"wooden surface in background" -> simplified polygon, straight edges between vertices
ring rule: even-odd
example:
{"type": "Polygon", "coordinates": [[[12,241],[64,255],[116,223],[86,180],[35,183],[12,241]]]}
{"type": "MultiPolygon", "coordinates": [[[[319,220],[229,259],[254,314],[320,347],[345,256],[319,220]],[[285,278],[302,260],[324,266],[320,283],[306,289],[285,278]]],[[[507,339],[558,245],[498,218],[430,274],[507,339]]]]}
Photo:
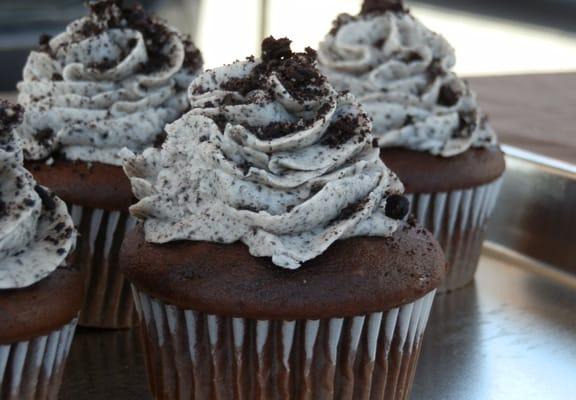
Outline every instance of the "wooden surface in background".
{"type": "MultiPolygon", "coordinates": [[[[469,78],[472,88],[477,92],[481,107],[488,115],[499,136],[502,143],[517,147],[576,165],[576,73],[558,74],[526,75],[493,77],[469,78]]],[[[15,100],[14,94],[0,94],[0,95],[15,100]]]]}
{"type": "Polygon", "coordinates": [[[473,89],[477,92],[481,107],[490,117],[492,123],[499,135],[501,142],[576,165],[576,73],[559,74],[527,75],[473,78],[469,79],[473,89]]]}

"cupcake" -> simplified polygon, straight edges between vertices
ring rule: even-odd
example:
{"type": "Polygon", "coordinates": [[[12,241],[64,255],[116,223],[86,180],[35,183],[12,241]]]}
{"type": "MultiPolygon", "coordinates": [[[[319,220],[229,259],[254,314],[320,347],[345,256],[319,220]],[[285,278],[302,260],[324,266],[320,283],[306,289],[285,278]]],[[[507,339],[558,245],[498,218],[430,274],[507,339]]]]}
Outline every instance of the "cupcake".
{"type": "Polygon", "coordinates": [[[186,88],[201,68],[202,60],[200,53],[189,40],[159,20],[146,14],[141,7],[125,7],[120,0],[104,0],[89,3],[91,14],[70,24],[65,32],[53,38],[42,37],[40,49],[31,53],[24,70],[24,80],[18,84],[19,100],[26,108],[23,124],[18,130],[22,141],[27,165],[39,182],[50,188],[67,203],[80,234],[78,246],[73,262],[84,270],[87,276],[87,293],[79,324],[92,327],[123,328],[130,327],[136,319],[130,289],[119,272],[118,255],[123,236],[136,223],[127,211],[133,200],[130,185],[122,170],[118,153],[124,146],[137,153],[162,142],[164,125],[180,117],[187,109],[186,88]]]}
{"type": "Polygon", "coordinates": [[[126,155],[125,168],[139,202],[130,208],[133,215],[144,221],[125,238],[120,259],[125,276],[132,284],[141,323],[150,387],[156,399],[281,399],[325,399],[342,398],[407,399],[434,293],[443,276],[446,263],[440,247],[429,232],[403,220],[409,209],[400,180],[380,161],[378,148],[374,146],[370,121],[352,95],[338,93],[316,69],[314,50],[293,54],[288,39],[267,38],[262,45],[262,59],[251,58],[201,74],[189,88],[191,111],[166,128],[168,137],[162,148],[146,150],[142,155],[126,155]]]}
{"type": "Polygon", "coordinates": [[[455,61],[454,50],[444,38],[428,29],[405,9],[401,1],[383,0],[366,0],[358,16],[340,15],[331,31],[319,46],[318,57],[321,70],[337,90],[349,91],[357,97],[373,121],[375,138],[381,149],[381,158],[401,179],[411,200],[412,210],[418,220],[437,237],[445,252],[450,270],[439,292],[454,290],[471,282],[476,271],[486,226],[495,204],[505,167],[505,162],[494,131],[478,107],[476,96],[469,86],[452,71],[455,61]]]}
{"type": "Polygon", "coordinates": [[[22,152],[12,130],[21,118],[22,108],[0,100],[0,396],[3,400],[56,399],[62,378],[63,370],[75,329],[84,291],[84,279],[77,269],[67,266],[65,260],[75,245],[76,235],[72,219],[67,211],[65,203],[41,186],[37,185],[32,176],[23,166],[22,152]]]}

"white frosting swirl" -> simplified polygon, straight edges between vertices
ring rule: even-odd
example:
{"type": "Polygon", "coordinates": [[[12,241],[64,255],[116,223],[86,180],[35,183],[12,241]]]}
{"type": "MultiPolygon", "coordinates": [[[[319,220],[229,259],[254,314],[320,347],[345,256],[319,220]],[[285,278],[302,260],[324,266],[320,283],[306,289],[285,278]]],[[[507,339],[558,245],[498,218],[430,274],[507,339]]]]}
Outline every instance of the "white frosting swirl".
{"type": "Polygon", "coordinates": [[[103,10],[71,23],[64,32],[43,45],[43,51],[32,51],[24,69],[23,81],[19,83],[19,100],[26,108],[23,125],[19,129],[27,159],[40,160],[59,152],[71,160],[92,161],[115,165],[122,164],[117,152],[126,147],[138,153],[151,146],[163,132],[164,124],[174,121],[187,109],[186,88],[200,69],[202,59],[194,46],[175,31],[156,20],[147,16],[139,9],[122,8],[112,0],[101,1],[103,10]]]}
{"type": "Polygon", "coordinates": [[[455,62],[454,50],[443,37],[429,30],[419,21],[406,12],[373,12],[360,16],[341,15],[335,23],[335,27],[319,46],[318,57],[321,69],[336,89],[349,91],[357,97],[373,120],[375,134],[381,147],[404,147],[446,157],[450,157],[464,152],[472,147],[486,147],[497,145],[496,135],[479,110],[475,95],[464,81],[451,72],[455,62]]]}
{"type": "Polygon", "coordinates": [[[296,75],[286,75],[279,66],[266,70],[259,61],[238,62],[207,72],[196,79],[189,88],[192,110],[167,128],[168,138],[162,150],[150,149],[140,156],[128,157],[125,168],[139,202],[130,209],[135,216],[145,220],[146,239],[151,242],[163,243],[182,239],[226,243],[243,241],[255,257],[270,257],[277,266],[293,269],[324,252],[336,240],[356,236],[388,236],[396,230],[400,222],[385,216],[386,196],[403,193],[403,186],[396,176],[379,160],[379,148],[373,147],[370,122],[352,95],[339,95],[311,65],[298,69],[308,60],[306,55],[296,53],[287,61],[296,75]],[[248,90],[234,89],[238,83],[255,78],[259,82],[248,90]],[[293,84],[298,75],[312,84],[294,89],[293,84]]]}
{"type": "MultiPolygon", "coordinates": [[[[37,186],[32,176],[22,165],[22,154],[11,129],[6,129],[0,129],[0,289],[14,289],[27,287],[43,279],[63,263],[75,244],[76,237],[72,220],[68,213],[64,202],[37,186]]],[[[0,104],[1,109],[6,105],[0,104]]]]}

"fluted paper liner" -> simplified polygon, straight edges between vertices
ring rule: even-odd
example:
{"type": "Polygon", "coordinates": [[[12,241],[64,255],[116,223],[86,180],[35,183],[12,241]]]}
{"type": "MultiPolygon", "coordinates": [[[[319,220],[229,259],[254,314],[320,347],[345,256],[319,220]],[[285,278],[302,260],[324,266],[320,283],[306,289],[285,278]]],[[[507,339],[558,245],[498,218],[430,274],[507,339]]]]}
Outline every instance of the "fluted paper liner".
{"type": "Polygon", "coordinates": [[[408,398],[421,345],[421,341],[435,293],[431,292],[412,303],[390,310],[356,317],[315,320],[284,321],[235,318],[205,314],[168,305],[134,289],[137,309],[141,320],[141,328],[150,387],[155,399],[235,399],[256,400],[291,399],[295,400],[350,399],[389,399],[400,400],[408,398]]]}
{"type": "Polygon", "coordinates": [[[69,352],[77,322],[77,318],[62,328],[44,336],[34,338],[28,341],[19,342],[0,346],[0,399],[5,400],[56,400],[61,383],[66,360],[69,352]]]}
{"type": "Polygon", "coordinates": [[[105,328],[128,328],[134,325],[137,319],[129,283],[124,278],[120,271],[119,264],[119,254],[121,245],[126,233],[135,226],[136,220],[129,215],[128,211],[109,211],[84,207],[76,205],[70,205],[70,211],[75,224],[79,232],[79,236],[76,251],[72,258],[71,263],[85,272],[87,281],[85,300],[81,310],[79,324],[83,326],[105,328]]]}
{"type": "Polygon", "coordinates": [[[494,209],[502,182],[501,178],[491,183],[461,191],[430,193],[420,193],[407,195],[412,205],[412,211],[419,223],[432,232],[444,250],[449,268],[448,273],[442,285],[438,290],[439,293],[451,291],[464,286],[472,281],[476,272],[480,256],[487,223],[494,209]]]}

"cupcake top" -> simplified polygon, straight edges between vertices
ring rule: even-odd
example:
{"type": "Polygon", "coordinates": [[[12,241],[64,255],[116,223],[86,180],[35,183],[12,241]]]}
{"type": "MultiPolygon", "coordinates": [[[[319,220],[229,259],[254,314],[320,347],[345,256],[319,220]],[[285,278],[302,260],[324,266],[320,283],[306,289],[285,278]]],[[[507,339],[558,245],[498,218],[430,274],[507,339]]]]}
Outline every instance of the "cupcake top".
{"type": "Polygon", "coordinates": [[[114,165],[122,165],[118,153],[124,146],[139,153],[162,139],[164,124],[174,121],[187,109],[186,88],[202,67],[202,57],[191,41],[157,19],[146,14],[142,7],[124,7],[121,0],[101,0],[90,2],[90,15],[71,23],[63,33],[53,38],[43,36],[40,40],[40,49],[31,53],[24,69],[23,81],[18,84],[19,100],[25,107],[24,121],[18,132],[22,139],[25,157],[32,160],[44,160],[56,155],[72,160],[91,161],[114,165]]]}
{"type": "Polygon", "coordinates": [[[355,16],[344,14],[338,17],[332,30],[319,46],[318,58],[322,71],[337,90],[349,91],[357,96],[373,120],[375,135],[381,147],[402,147],[445,157],[455,156],[471,148],[496,146],[497,142],[495,133],[478,107],[476,97],[466,82],[456,76],[452,71],[455,61],[454,50],[444,38],[426,27],[409,13],[400,0],[366,0],[359,15],[355,16]]]}
{"type": "Polygon", "coordinates": [[[14,127],[20,122],[22,115],[22,108],[0,100],[0,289],[14,289],[27,287],[43,279],[61,265],[74,246],[76,238],[73,222],[67,211],[66,204],[42,187],[37,185],[32,176],[22,165],[22,152],[14,134],[14,127]]]}
{"type": "Polygon", "coordinates": [[[277,266],[293,269],[323,253],[336,240],[356,236],[387,236],[395,232],[408,210],[407,200],[402,196],[403,186],[396,176],[380,161],[378,148],[374,146],[369,119],[352,95],[337,93],[315,66],[315,52],[308,48],[305,53],[292,53],[289,39],[268,38],[263,42],[261,61],[253,57],[203,73],[190,85],[189,94],[192,110],[167,127],[167,139],[161,150],[149,149],[139,156],[127,156],[125,168],[139,202],[130,209],[134,216],[145,220],[145,240],[155,243],[188,240],[228,243],[243,241],[255,257],[270,257],[277,266]]]}

